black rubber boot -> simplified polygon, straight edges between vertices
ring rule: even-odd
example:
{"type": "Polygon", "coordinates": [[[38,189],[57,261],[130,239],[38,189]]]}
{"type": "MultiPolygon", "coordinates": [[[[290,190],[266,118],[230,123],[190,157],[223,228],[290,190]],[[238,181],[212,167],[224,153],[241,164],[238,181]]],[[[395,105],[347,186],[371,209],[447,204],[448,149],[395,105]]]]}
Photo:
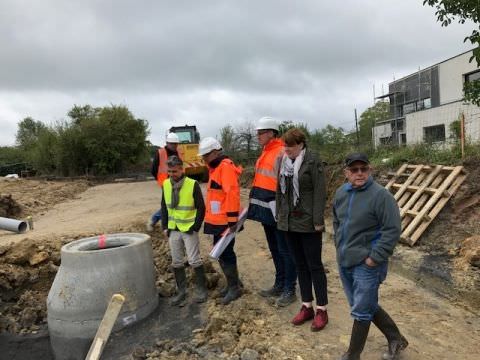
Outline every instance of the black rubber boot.
{"type": "Polygon", "coordinates": [[[404,336],[400,332],[397,326],[393,320],[385,310],[379,306],[377,311],[374,315],[373,322],[377,327],[384,335],[388,341],[388,352],[383,354],[383,359],[387,360],[391,360],[398,359],[400,352],[408,346],[408,342],[404,336]]]}
{"type": "Polygon", "coordinates": [[[238,270],[236,264],[224,264],[223,270],[226,276],[228,289],[226,295],[222,298],[221,303],[224,305],[226,305],[240,297],[242,294],[242,290],[240,286],[240,281],[238,275],[238,270]]]}
{"type": "Polygon", "coordinates": [[[354,320],[350,342],[349,348],[345,354],[344,353],[340,360],[360,360],[360,355],[363,351],[368,334],[370,326],[370,321],[362,321],[354,320]]]}
{"type": "MultiPolygon", "coordinates": [[[[219,290],[219,298],[224,298],[226,295],[228,291],[228,279],[226,279],[227,284],[219,290]]],[[[224,274],[226,274],[225,267],[225,263],[221,260],[219,260],[219,264],[224,274]]],[[[239,279],[238,278],[240,288],[243,289],[244,286],[241,280],[239,279]]],[[[225,276],[226,278],[226,275],[225,276]]]]}
{"type": "Polygon", "coordinates": [[[196,281],[196,286],[194,298],[193,298],[195,302],[200,303],[202,303],[206,301],[208,296],[207,291],[206,284],[206,280],[204,267],[205,266],[201,265],[199,266],[194,268],[196,281]]]}
{"type": "Polygon", "coordinates": [[[177,292],[170,300],[170,305],[177,306],[182,306],[186,298],[187,282],[185,270],[184,266],[180,268],[173,268],[175,278],[177,287],[177,292]]]}

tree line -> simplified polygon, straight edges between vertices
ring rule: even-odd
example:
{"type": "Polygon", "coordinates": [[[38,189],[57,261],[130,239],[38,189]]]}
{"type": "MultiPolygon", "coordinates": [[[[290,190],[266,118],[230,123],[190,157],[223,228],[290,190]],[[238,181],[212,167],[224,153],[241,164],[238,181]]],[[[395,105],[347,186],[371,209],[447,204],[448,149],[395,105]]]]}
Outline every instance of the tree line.
{"type": "Polygon", "coordinates": [[[66,176],[93,175],[105,175],[126,172],[130,167],[149,161],[149,153],[150,145],[147,139],[149,133],[147,120],[135,118],[126,106],[113,105],[104,107],[80,106],[75,105],[68,113],[68,118],[51,125],[47,125],[30,117],[23,119],[18,125],[16,136],[16,148],[2,153],[12,156],[11,151],[17,154],[17,160],[21,160],[30,164],[42,174],[56,174],[66,176]]]}

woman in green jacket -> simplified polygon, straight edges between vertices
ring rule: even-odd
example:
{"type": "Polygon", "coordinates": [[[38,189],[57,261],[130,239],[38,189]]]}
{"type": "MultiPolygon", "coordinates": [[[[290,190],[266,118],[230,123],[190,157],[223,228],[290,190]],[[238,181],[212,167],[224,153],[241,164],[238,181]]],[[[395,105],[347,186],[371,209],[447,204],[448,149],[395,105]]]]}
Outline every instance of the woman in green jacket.
{"type": "Polygon", "coordinates": [[[279,174],[276,201],[277,225],[279,230],[284,231],[289,248],[293,256],[297,272],[302,300],[302,306],[300,311],[292,320],[293,325],[300,325],[312,319],[311,330],[318,331],[324,328],[328,322],[328,318],[326,306],[328,302],[327,293],[327,281],[321,257],[322,241],[322,233],[324,229],[324,211],[326,200],[326,193],[323,166],[321,160],[307,148],[305,134],[299,129],[294,128],[286,132],[283,137],[286,147],[279,174]],[[313,307],[312,283],[315,294],[317,307],[313,307]]]}

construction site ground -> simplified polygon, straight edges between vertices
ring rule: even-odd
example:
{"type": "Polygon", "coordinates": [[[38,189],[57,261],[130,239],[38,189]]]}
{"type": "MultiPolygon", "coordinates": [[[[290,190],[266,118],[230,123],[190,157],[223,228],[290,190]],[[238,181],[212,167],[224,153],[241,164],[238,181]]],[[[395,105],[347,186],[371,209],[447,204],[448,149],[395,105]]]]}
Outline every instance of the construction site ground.
{"type": "MultiPolygon", "coordinates": [[[[327,271],[329,299],[329,324],[322,332],[312,333],[308,324],[298,327],[291,325],[290,320],[300,307],[300,301],[285,308],[277,308],[256,294],[259,289],[271,285],[273,278],[273,267],[261,224],[249,221],[236,241],[240,275],[245,287],[245,296],[227,306],[221,306],[215,296],[223,280],[215,263],[208,266],[208,279],[211,290],[208,303],[199,305],[188,303],[184,308],[170,308],[167,297],[174,290],[174,282],[168,268],[169,262],[167,243],[158,230],[151,234],[157,273],[157,285],[162,296],[159,307],[147,320],[112,336],[106,349],[104,359],[337,359],[348,346],[351,323],[348,306],[339,280],[332,241],[328,232],[324,237],[323,258],[327,271]]],[[[21,216],[33,215],[34,230],[21,235],[0,230],[0,359],[51,359],[46,320],[46,297],[60,262],[60,247],[71,240],[102,233],[125,232],[144,232],[146,220],[159,206],[160,192],[154,181],[113,183],[93,186],[82,180],[62,182],[20,180],[0,183],[0,194],[11,194],[21,209],[21,216]]],[[[410,343],[402,359],[477,359],[480,334],[480,293],[478,268],[464,259],[463,239],[480,234],[478,230],[479,207],[477,186],[473,181],[462,187],[459,193],[437,218],[414,249],[399,244],[392,262],[391,271],[381,289],[381,304],[391,314],[410,343]]],[[[379,359],[386,346],[386,341],[378,330],[372,327],[362,359],[379,359]]],[[[204,258],[211,248],[211,239],[202,234],[201,239],[204,258]]],[[[242,190],[243,203],[247,200],[248,190],[242,190]]]]}

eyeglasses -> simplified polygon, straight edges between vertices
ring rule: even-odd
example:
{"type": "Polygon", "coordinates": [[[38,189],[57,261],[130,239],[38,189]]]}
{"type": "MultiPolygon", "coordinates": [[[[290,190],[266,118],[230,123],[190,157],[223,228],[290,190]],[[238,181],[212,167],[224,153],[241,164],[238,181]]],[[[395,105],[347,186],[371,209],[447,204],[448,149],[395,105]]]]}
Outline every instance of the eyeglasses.
{"type": "Polygon", "coordinates": [[[360,167],[352,167],[346,168],[352,173],[359,173],[357,172],[365,173],[369,171],[369,167],[367,166],[364,166],[360,167]]]}

